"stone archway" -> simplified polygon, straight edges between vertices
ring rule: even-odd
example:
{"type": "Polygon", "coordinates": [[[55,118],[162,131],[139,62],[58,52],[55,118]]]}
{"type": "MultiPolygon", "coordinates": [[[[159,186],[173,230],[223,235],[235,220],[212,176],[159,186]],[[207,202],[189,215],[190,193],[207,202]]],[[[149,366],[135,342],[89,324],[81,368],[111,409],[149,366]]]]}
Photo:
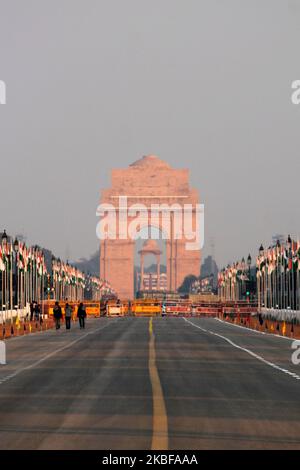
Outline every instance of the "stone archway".
{"type": "MultiPolygon", "coordinates": [[[[111,188],[103,190],[101,194],[101,204],[108,204],[116,207],[116,213],[120,212],[117,207],[120,196],[126,196],[128,207],[138,204],[143,204],[147,209],[143,225],[154,225],[149,218],[150,210],[153,204],[160,205],[166,204],[170,206],[174,205],[181,206],[188,203],[192,208],[192,223],[195,224],[196,212],[196,206],[199,202],[198,191],[189,187],[189,171],[185,169],[175,169],[154,155],[149,155],[140,159],[124,169],[113,169],[111,176],[111,188]]],[[[116,239],[107,238],[100,241],[100,276],[108,280],[121,298],[126,299],[132,299],[134,295],[134,252],[135,240],[130,239],[127,232],[116,239]]],[[[186,276],[192,274],[199,276],[200,272],[200,249],[186,250],[186,244],[189,237],[183,236],[179,239],[176,231],[178,227],[176,221],[176,211],[171,213],[167,232],[166,247],[167,271],[167,279],[168,291],[176,291],[186,276]]],[[[163,215],[155,221],[162,232],[166,232],[163,215]]],[[[118,217],[116,224],[118,234],[120,225],[118,217]]],[[[128,217],[129,223],[135,217],[128,217]]]]}
{"type": "MultiPolygon", "coordinates": [[[[145,257],[148,255],[154,255],[156,260],[156,290],[159,291],[160,289],[160,266],[162,251],[157,244],[155,240],[149,239],[144,242],[142,248],[138,252],[140,259],[140,270],[141,268],[140,277],[140,290],[143,291],[144,289],[144,267],[145,257]]],[[[149,287],[150,292],[153,289],[149,287]]]]}

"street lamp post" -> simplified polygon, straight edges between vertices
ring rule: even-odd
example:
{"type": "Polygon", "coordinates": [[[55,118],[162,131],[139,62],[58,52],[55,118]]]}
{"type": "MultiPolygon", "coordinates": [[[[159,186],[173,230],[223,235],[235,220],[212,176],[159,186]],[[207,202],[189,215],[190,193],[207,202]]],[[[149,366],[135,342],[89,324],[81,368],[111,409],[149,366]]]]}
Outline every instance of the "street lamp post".
{"type": "MultiPolygon", "coordinates": [[[[228,276],[227,289],[226,300],[231,300],[233,299],[232,292],[232,288],[231,284],[232,284],[231,280],[232,278],[228,276]]],[[[229,272],[230,266],[230,265],[228,262],[227,268],[227,272],[229,272]]]]}
{"type": "Polygon", "coordinates": [[[276,282],[277,288],[276,286],[277,291],[276,306],[276,308],[282,308],[282,268],[281,249],[281,245],[279,240],[277,240],[276,245],[277,262],[276,265],[276,282]],[[279,259],[279,264],[278,262],[279,259]]]}
{"type": "Polygon", "coordinates": [[[290,235],[288,235],[287,243],[288,253],[288,269],[287,278],[288,276],[287,283],[287,307],[288,309],[292,309],[292,290],[291,275],[293,272],[292,268],[290,271],[289,266],[290,260],[292,257],[292,251],[291,253],[292,247],[292,240],[290,235]]]}
{"type": "Polygon", "coordinates": [[[57,281],[56,286],[56,290],[55,294],[56,300],[60,301],[61,299],[61,285],[63,281],[62,279],[61,272],[61,261],[59,257],[57,260],[58,273],[59,272],[57,281]]]}
{"type": "Polygon", "coordinates": [[[5,271],[6,275],[5,276],[5,306],[7,312],[7,307],[9,304],[10,316],[10,322],[12,326],[13,320],[13,253],[11,245],[9,246],[9,250],[7,250],[8,246],[8,237],[5,229],[2,236],[2,246],[4,253],[5,251],[6,268],[10,267],[9,268],[9,273],[7,268],[5,271]],[[6,259],[8,255],[9,259],[6,259]],[[7,292],[8,289],[8,294],[7,292]]]}
{"type": "Polygon", "coordinates": [[[241,264],[242,268],[242,274],[241,297],[240,295],[241,299],[242,300],[245,294],[245,268],[246,266],[245,259],[243,256],[241,264]]]}
{"type": "Polygon", "coordinates": [[[8,237],[6,233],[6,230],[4,230],[2,236],[2,247],[5,248],[6,248],[8,241],[8,237]]]}
{"type": "Polygon", "coordinates": [[[47,274],[47,299],[49,302],[50,298],[51,284],[51,279],[50,274],[47,274]]]}
{"type": "MultiPolygon", "coordinates": [[[[264,277],[261,272],[260,270],[260,274],[258,286],[258,305],[259,309],[264,305],[263,298],[264,300],[265,281],[265,270],[264,273],[264,277]]],[[[260,259],[264,254],[264,248],[262,244],[261,245],[259,249],[259,253],[260,259]]]]}
{"type": "MultiPolygon", "coordinates": [[[[6,261],[5,269],[2,273],[2,310],[5,309],[5,319],[6,321],[7,309],[7,270],[8,264],[6,261]]],[[[2,250],[5,256],[5,261],[6,259],[6,253],[7,249],[8,237],[6,233],[6,230],[3,231],[1,242],[2,244],[2,250]]]]}
{"type": "Polygon", "coordinates": [[[251,269],[252,259],[250,254],[249,254],[247,259],[248,271],[249,287],[249,291],[248,300],[250,300],[251,292],[251,288],[252,284],[251,279],[251,269]]]}
{"type": "Polygon", "coordinates": [[[17,238],[16,238],[13,245],[14,252],[15,268],[14,290],[14,306],[18,308],[17,309],[19,308],[19,294],[18,290],[19,278],[18,256],[19,250],[19,242],[17,238]]]}
{"type": "Polygon", "coordinates": [[[251,269],[252,259],[250,254],[249,254],[247,259],[248,271],[249,275],[249,279],[250,279],[251,273],[251,269]]]}

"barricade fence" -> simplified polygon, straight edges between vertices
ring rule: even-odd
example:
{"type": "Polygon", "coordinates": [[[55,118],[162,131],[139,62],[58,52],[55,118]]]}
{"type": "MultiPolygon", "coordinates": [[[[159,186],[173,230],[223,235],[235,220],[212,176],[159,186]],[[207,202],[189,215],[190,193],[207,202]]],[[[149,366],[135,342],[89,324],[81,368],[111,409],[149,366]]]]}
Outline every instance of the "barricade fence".
{"type": "MultiPolygon", "coordinates": [[[[104,304],[98,301],[83,301],[88,316],[96,318],[104,316],[111,317],[122,316],[148,317],[153,316],[159,317],[163,316],[172,317],[216,317],[225,321],[249,328],[260,331],[300,338],[300,312],[287,310],[262,309],[258,310],[257,305],[246,302],[200,302],[196,303],[185,299],[180,301],[159,301],[146,299],[133,301],[108,299],[104,304]]],[[[16,336],[47,330],[54,327],[53,316],[55,301],[49,300],[43,304],[43,314],[36,318],[30,319],[30,305],[23,309],[8,311],[0,311],[0,339],[5,339],[16,336]]],[[[62,307],[63,322],[65,314],[65,308],[67,303],[72,307],[73,312],[72,317],[73,321],[77,321],[77,310],[80,302],[68,302],[63,301],[58,303],[62,307]]]]}

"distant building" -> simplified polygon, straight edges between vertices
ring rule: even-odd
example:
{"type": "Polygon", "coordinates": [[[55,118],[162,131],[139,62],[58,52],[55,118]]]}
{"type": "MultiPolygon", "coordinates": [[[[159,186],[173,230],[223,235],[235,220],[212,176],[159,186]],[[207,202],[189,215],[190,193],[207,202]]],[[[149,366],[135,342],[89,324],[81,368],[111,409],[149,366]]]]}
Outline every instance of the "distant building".
{"type": "MultiPolygon", "coordinates": [[[[161,273],[159,277],[159,289],[157,283],[158,278],[156,273],[145,273],[144,271],[143,278],[143,289],[140,290],[147,291],[167,291],[167,277],[166,273],[161,273]]],[[[139,285],[141,285],[141,275],[139,272],[139,285]]]]}
{"type": "Polygon", "coordinates": [[[218,267],[215,261],[212,257],[211,255],[210,255],[205,258],[201,268],[201,279],[209,278],[213,277],[210,280],[211,285],[212,283],[213,288],[216,288],[217,284],[218,272],[218,267]]]}

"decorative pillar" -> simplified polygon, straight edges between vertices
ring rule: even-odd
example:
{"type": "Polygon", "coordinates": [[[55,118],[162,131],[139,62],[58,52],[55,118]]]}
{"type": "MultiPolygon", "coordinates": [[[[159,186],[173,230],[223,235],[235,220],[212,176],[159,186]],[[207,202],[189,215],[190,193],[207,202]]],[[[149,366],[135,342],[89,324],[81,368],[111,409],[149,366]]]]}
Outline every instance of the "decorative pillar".
{"type": "Polygon", "coordinates": [[[140,289],[143,290],[144,290],[144,256],[142,252],[141,255],[140,263],[141,269],[141,284],[140,289]]]}
{"type": "Polygon", "coordinates": [[[158,255],[156,256],[157,264],[157,291],[161,290],[160,289],[160,255],[158,255]]]}

